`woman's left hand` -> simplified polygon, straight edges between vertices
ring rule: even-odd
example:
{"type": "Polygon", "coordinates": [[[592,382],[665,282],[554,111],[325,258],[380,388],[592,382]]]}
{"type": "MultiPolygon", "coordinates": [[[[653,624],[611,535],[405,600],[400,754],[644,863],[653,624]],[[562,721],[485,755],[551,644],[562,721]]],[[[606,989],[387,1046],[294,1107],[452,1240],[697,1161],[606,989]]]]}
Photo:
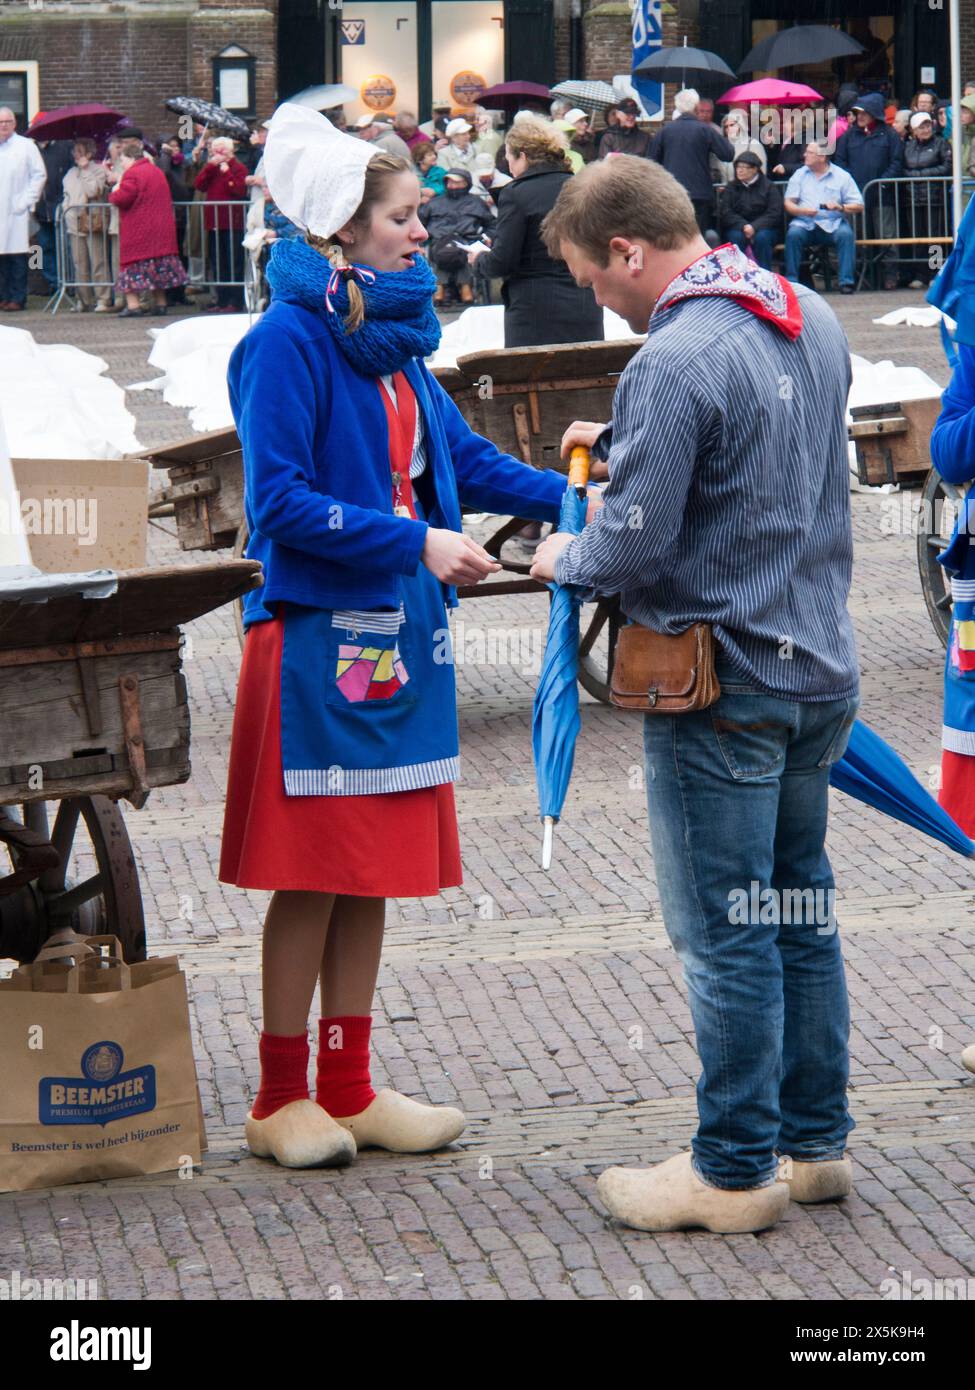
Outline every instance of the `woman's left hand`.
{"type": "Polygon", "coordinates": [[[486,248],[480,247],[475,247],[468,252],[468,262],[472,267],[478,256],[482,254],[486,248]]]}

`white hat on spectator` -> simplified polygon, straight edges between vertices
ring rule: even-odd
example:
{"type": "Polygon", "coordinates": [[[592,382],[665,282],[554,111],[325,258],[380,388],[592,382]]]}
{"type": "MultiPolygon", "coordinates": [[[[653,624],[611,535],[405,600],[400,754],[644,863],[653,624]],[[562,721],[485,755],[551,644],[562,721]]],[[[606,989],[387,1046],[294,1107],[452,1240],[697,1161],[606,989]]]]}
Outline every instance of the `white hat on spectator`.
{"type": "Polygon", "coordinates": [[[573,124],[578,121],[583,119],[588,120],[589,118],[586,112],[578,108],[573,108],[566,112],[561,119],[565,121],[573,124]]]}
{"type": "Polygon", "coordinates": [[[470,131],[474,128],[463,118],[455,118],[448,122],[445,128],[445,135],[449,138],[460,133],[470,131]]]}
{"type": "Polygon", "coordinates": [[[301,228],[326,239],[347,223],[361,203],[364,191],[366,166],[378,154],[375,146],[338,130],[321,114],[294,103],[285,103],[276,110],[269,123],[267,140],[264,150],[264,171],[270,196],[285,216],[301,228]]]}
{"type": "Polygon", "coordinates": [[[376,117],[374,113],[366,113],[358,118],[354,124],[355,128],[361,130],[366,128],[376,123],[376,117]]]}
{"type": "Polygon", "coordinates": [[[911,116],[910,125],[911,129],[915,129],[925,122],[933,122],[932,114],[928,112],[918,111],[911,116]]]}

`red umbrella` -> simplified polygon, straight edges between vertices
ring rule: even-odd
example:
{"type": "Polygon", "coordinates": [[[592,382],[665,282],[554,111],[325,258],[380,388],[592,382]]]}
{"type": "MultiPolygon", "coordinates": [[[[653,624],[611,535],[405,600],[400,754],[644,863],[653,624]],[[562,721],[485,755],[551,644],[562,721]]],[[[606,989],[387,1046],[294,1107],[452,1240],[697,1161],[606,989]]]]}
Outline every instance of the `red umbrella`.
{"type": "Polygon", "coordinates": [[[547,106],[550,99],[548,87],[534,82],[511,81],[494,85],[483,92],[478,99],[477,104],[492,109],[513,109],[518,107],[527,99],[541,102],[547,106]]]}
{"type": "Polygon", "coordinates": [[[58,108],[36,118],[26,132],[32,139],[45,140],[78,139],[84,137],[97,137],[113,130],[124,117],[123,113],[99,103],[79,103],[58,108]]]}

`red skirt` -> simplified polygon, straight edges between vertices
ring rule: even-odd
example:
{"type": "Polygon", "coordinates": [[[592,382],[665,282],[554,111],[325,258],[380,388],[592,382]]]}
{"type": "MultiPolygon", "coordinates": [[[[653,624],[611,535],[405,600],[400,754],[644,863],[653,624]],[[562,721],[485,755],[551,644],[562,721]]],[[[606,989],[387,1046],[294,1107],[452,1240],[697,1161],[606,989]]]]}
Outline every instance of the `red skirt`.
{"type": "Polygon", "coordinates": [[[283,617],[280,608],[274,620],[252,624],[246,634],[233,726],[219,874],[220,881],[251,889],[315,891],[355,896],[404,898],[436,895],[443,888],[461,885],[462,875],[453,785],[448,783],[415,790],[372,795],[290,797],[285,794],[281,759],[280,699],[283,617]]]}
{"type": "Polygon", "coordinates": [[[941,786],[937,800],[962,830],[971,838],[975,837],[975,758],[943,748],[941,770],[941,786]]]}

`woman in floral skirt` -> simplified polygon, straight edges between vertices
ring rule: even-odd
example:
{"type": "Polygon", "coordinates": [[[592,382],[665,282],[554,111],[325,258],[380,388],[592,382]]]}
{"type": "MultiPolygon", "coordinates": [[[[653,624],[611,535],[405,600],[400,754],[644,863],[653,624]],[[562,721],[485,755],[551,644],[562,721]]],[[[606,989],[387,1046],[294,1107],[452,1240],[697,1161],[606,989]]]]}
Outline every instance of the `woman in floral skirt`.
{"type": "Polygon", "coordinates": [[[465,1127],[462,1112],[371,1087],[369,1055],[371,1012],[383,937],[385,898],[433,895],[462,881],[453,785],[458,765],[457,713],[445,607],[456,604],[455,586],[474,583],[499,567],[460,527],[460,500],[479,510],[556,521],[565,484],[561,474],[525,467],[474,433],[422,362],[438,345],[440,328],[431,302],[436,280],[418,251],[427,235],[418,218],[420,184],[409,162],[343,134],[317,113],[286,103],[271,120],[264,165],[270,196],[305,237],[275,244],[268,267],[271,307],[234,351],[229,388],[244,459],[248,554],[263,564],[264,584],[246,597],[245,645],[234,720],[220,880],[273,893],[264,926],[261,1084],[245,1128],[251,1152],[297,1168],[346,1163],[366,1144],[407,1153],[433,1150],[453,1141],[465,1127]],[[321,1010],[315,1091],[309,1094],[307,1024],[316,982],[321,982],[321,1010]]]}
{"type": "Polygon", "coordinates": [[[164,172],[145,157],[141,140],[127,139],[121,142],[119,160],[122,172],[108,200],[119,209],[119,273],[116,287],[125,294],[126,307],[118,317],[141,316],[140,295],[147,292],[151,295],[153,316],[166,315],[166,291],[186,284],[186,273],[179,259],[174,210],[168,181],[164,172]]]}

